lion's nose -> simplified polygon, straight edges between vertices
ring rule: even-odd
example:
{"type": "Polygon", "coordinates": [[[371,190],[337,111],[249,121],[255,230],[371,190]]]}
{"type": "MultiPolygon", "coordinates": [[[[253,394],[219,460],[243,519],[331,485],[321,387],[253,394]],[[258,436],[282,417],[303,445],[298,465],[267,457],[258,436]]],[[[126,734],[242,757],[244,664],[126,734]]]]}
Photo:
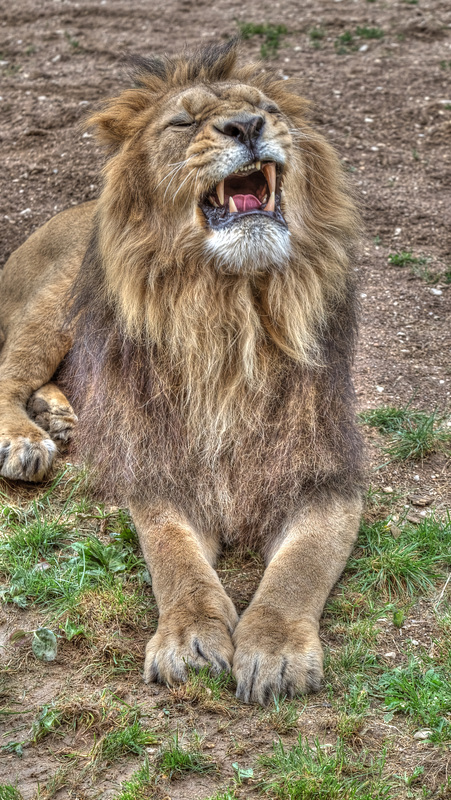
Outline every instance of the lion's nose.
{"type": "Polygon", "coordinates": [[[261,116],[254,115],[246,119],[233,119],[227,120],[222,123],[215,126],[219,131],[225,135],[236,139],[240,142],[247,145],[255,143],[260,136],[266,120],[261,116]]]}

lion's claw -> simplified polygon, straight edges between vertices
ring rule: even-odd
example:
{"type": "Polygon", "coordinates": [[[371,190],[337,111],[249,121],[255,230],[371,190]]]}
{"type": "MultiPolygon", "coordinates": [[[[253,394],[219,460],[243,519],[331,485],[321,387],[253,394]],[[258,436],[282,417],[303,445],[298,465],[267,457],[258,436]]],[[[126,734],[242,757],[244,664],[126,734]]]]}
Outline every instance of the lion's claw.
{"type": "Polygon", "coordinates": [[[147,645],[144,669],[144,679],[146,683],[154,681],[171,685],[185,682],[188,678],[188,667],[198,670],[207,665],[213,674],[218,674],[223,671],[230,671],[233,657],[233,646],[230,636],[225,630],[217,628],[196,632],[194,624],[191,630],[186,632],[181,641],[179,637],[158,630],[147,645]]]}
{"type": "Polygon", "coordinates": [[[303,625],[295,626],[281,642],[280,628],[276,623],[274,632],[269,629],[265,632],[258,630],[259,625],[248,625],[245,615],[235,631],[234,639],[236,647],[233,663],[233,672],[237,682],[236,696],[245,703],[255,702],[266,706],[273,698],[284,697],[292,698],[298,694],[318,691],[323,677],[322,660],[322,649],[316,631],[303,625]]]}

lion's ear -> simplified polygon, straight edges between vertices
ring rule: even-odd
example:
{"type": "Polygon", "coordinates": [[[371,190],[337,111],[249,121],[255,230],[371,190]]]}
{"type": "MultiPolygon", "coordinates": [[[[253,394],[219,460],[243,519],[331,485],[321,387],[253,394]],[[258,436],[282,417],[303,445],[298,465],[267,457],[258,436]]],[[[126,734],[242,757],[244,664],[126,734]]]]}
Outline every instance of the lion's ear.
{"type": "Polygon", "coordinates": [[[139,88],[124,91],[120,96],[109,101],[102,109],[95,113],[88,119],[86,127],[94,127],[98,138],[102,143],[112,148],[117,148],[126,140],[135,135],[143,125],[143,115],[149,108],[151,104],[149,93],[139,88]]]}

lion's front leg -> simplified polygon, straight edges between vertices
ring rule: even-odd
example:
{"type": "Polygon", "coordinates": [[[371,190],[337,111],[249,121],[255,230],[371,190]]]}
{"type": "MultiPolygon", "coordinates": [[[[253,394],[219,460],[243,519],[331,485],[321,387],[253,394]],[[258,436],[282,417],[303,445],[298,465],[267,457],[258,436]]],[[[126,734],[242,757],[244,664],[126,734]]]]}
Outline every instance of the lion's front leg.
{"type": "Polygon", "coordinates": [[[151,512],[135,504],[130,507],[138,532],[141,546],[152,577],[152,587],[160,612],[157,631],[147,645],[144,672],[145,682],[157,681],[172,685],[188,680],[188,665],[198,669],[207,665],[216,673],[231,669],[233,654],[232,634],[238,618],[233,604],[223,588],[212,565],[215,561],[218,549],[218,540],[213,538],[207,539],[197,534],[184,518],[174,511],[151,512]]]}
{"type": "Polygon", "coordinates": [[[318,634],[320,617],[328,595],[344,568],[357,534],[361,510],[361,498],[351,500],[335,498],[312,507],[301,514],[276,544],[268,555],[268,565],[255,596],[236,627],[234,635],[235,652],[233,664],[233,671],[237,681],[237,696],[245,702],[256,702],[266,705],[274,695],[292,697],[296,694],[319,690],[322,677],[322,649],[318,634]]]}

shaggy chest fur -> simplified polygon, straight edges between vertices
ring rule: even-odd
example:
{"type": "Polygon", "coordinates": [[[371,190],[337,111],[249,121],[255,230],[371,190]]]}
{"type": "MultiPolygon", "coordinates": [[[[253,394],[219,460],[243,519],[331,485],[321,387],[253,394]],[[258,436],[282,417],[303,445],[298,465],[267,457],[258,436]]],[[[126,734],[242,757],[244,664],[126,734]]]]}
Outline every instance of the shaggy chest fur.
{"type": "Polygon", "coordinates": [[[106,497],[123,504],[144,497],[149,504],[169,504],[185,514],[200,530],[219,529],[224,540],[252,545],[278,531],[309,498],[312,492],[332,493],[336,487],[354,489],[359,478],[360,444],[354,421],[353,398],[347,347],[343,346],[344,328],[351,337],[353,324],[349,313],[338,314],[323,339],[323,350],[327,350],[327,367],[308,368],[295,363],[271,344],[265,354],[268,372],[255,387],[232,389],[223,417],[220,396],[213,405],[207,375],[198,387],[194,412],[184,376],[183,360],[178,368],[169,367],[165,353],[144,345],[138,346],[122,334],[119,325],[110,319],[101,321],[93,303],[83,322],[96,333],[73,348],[70,360],[76,407],[80,409],[79,446],[93,467],[98,487],[106,497]]]}

